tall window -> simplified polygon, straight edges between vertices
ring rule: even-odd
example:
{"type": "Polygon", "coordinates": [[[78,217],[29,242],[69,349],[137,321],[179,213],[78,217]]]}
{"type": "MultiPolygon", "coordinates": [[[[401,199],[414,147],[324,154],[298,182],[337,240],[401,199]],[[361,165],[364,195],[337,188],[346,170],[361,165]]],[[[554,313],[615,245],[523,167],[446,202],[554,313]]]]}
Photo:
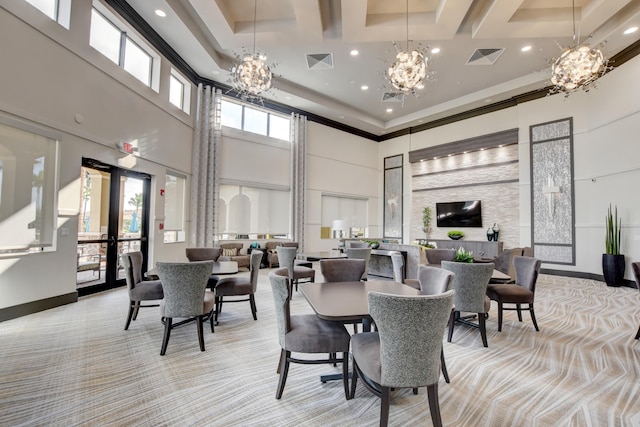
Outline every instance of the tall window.
{"type": "Polygon", "coordinates": [[[153,78],[154,56],[150,53],[151,49],[146,46],[142,43],[141,39],[135,40],[124,30],[124,26],[115,21],[115,18],[107,18],[106,12],[93,8],[92,13],[90,35],[90,45],[100,52],[105,56],[131,74],[147,86],[157,89],[153,78]]]}
{"type": "Polygon", "coordinates": [[[221,112],[222,125],[233,128],[286,141],[290,141],[290,121],[289,117],[282,116],[260,109],[250,107],[222,99],[221,112]]]}
{"type": "Polygon", "coordinates": [[[171,172],[167,172],[166,176],[164,192],[165,204],[164,239],[164,243],[181,242],[185,240],[184,225],[185,192],[186,184],[186,180],[184,176],[171,172]]]}
{"type": "Polygon", "coordinates": [[[30,4],[55,21],[67,29],[69,29],[70,22],[71,0],[25,0],[30,4]]]}
{"type": "Polygon", "coordinates": [[[228,185],[222,184],[220,188],[219,212],[219,239],[261,238],[280,237],[284,238],[289,237],[290,219],[290,190],[260,188],[238,185],[228,185]]]}
{"type": "Polygon", "coordinates": [[[191,87],[187,79],[177,72],[175,69],[171,69],[170,81],[169,100],[172,104],[181,109],[186,113],[189,114],[190,110],[190,91],[191,87]]]}
{"type": "Polygon", "coordinates": [[[1,196],[0,215],[0,252],[18,252],[41,251],[53,247],[55,226],[57,193],[57,140],[36,132],[41,132],[27,125],[15,124],[10,121],[0,121],[0,192],[1,196]]]}
{"type": "Polygon", "coordinates": [[[325,238],[337,238],[340,236],[348,238],[366,237],[368,222],[368,200],[361,198],[355,198],[343,196],[322,195],[322,221],[321,226],[322,230],[327,230],[321,236],[325,238]]]}

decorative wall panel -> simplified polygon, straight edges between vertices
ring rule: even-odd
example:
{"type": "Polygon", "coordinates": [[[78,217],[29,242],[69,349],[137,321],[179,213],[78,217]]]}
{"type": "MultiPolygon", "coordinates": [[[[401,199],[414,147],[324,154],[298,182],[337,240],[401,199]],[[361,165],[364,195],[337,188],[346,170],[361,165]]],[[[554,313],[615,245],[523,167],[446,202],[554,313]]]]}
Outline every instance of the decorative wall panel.
{"type": "Polygon", "coordinates": [[[572,118],[530,126],[531,175],[532,243],[535,256],[545,262],[574,265],[575,259],[573,166],[573,149],[572,118]]]}
{"type": "Polygon", "coordinates": [[[403,154],[384,158],[384,221],[383,238],[388,239],[397,239],[402,242],[403,195],[403,187],[402,183],[403,177],[403,154]]]}

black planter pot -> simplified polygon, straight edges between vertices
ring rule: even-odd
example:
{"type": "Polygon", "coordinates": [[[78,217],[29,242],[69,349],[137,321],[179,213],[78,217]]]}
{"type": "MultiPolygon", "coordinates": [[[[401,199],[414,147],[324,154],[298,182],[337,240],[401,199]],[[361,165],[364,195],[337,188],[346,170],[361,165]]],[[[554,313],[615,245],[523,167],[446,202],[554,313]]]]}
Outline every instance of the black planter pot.
{"type": "Polygon", "coordinates": [[[605,283],[609,286],[618,287],[623,284],[625,269],[625,260],[624,255],[619,255],[603,254],[602,259],[602,266],[605,283]]]}

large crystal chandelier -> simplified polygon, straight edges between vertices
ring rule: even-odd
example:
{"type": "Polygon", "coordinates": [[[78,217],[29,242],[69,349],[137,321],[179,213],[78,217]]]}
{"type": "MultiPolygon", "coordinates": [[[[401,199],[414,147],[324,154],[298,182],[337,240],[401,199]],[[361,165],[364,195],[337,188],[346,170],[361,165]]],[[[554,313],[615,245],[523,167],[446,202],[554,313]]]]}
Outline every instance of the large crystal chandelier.
{"type": "Polygon", "coordinates": [[[401,92],[416,95],[416,90],[424,88],[424,81],[428,73],[428,59],[419,49],[410,49],[408,18],[409,13],[408,8],[408,0],[406,1],[406,11],[407,45],[406,50],[399,49],[396,43],[393,44],[397,52],[395,60],[392,64],[386,71],[386,77],[392,86],[401,92]]]}
{"type": "Polygon", "coordinates": [[[253,44],[253,53],[248,53],[243,55],[239,64],[235,64],[231,70],[231,81],[235,90],[243,100],[260,100],[263,93],[271,88],[272,82],[272,74],[270,65],[266,65],[266,55],[257,53],[255,48],[256,32],[256,20],[257,0],[254,0],[253,44]]]}
{"type": "Polygon", "coordinates": [[[603,54],[600,49],[593,48],[585,44],[580,45],[577,41],[575,26],[575,0],[573,0],[573,37],[576,42],[576,46],[565,49],[559,58],[556,59],[552,65],[552,70],[551,83],[555,86],[551,89],[551,93],[564,93],[566,97],[570,94],[579,90],[587,91],[593,86],[597,79],[603,75],[609,70],[608,61],[603,54]]]}

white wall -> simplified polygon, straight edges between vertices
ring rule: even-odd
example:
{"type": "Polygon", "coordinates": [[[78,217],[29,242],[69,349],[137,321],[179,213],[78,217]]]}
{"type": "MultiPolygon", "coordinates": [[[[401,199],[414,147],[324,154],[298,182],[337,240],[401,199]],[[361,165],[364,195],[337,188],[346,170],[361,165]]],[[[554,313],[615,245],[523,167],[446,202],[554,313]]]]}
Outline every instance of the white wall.
{"type": "MultiPolygon", "coordinates": [[[[529,126],[573,116],[574,132],[575,215],[576,225],[576,266],[545,264],[544,268],[601,274],[601,256],[604,251],[604,219],[609,203],[617,205],[623,224],[622,250],[627,260],[626,279],[634,280],[629,263],[640,259],[640,198],[635,190],[640,174],[640,145],[637,140],[640,133],[640,87],[637,83],[637,77],[640,73],[640,58],[636,57],[603,77],[596,88],[587,93],[576,93],[567,98],[557,95],[521,104],[515,107],[414,134],[398,138],[381,143],[380,158],[421,148],[513,128],[519,128],[519,163],[520,197],[513,203],[519,203],[520,215],[520,245],[529,245],[531,241],[529,153],[529,126]]],[[[409,229],[406,224],[410,222],[411,181],[405,159],[405,237],[409,229]]]]}

